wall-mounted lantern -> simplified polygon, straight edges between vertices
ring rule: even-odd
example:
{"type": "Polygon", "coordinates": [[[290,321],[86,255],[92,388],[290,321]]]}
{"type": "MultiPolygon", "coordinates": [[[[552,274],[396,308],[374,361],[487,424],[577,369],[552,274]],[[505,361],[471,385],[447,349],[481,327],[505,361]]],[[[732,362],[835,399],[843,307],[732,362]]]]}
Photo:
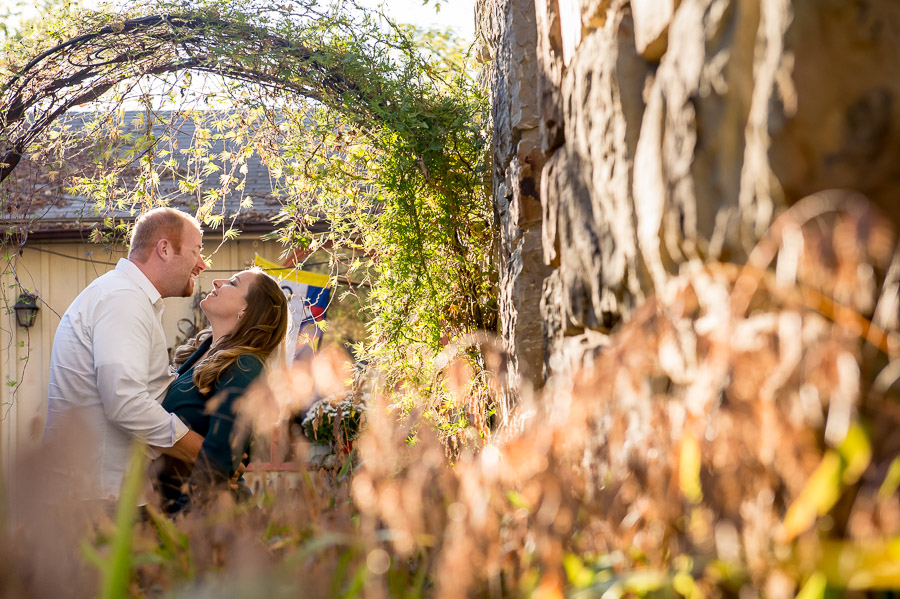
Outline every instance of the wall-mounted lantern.
{"type": "Polygon", "coordinates": [[[24,291],[23,291],[18,298],[14,306],[17,321],[20,326],[27,328],[32,327],[39,309],[36,296],[24,291]]]}

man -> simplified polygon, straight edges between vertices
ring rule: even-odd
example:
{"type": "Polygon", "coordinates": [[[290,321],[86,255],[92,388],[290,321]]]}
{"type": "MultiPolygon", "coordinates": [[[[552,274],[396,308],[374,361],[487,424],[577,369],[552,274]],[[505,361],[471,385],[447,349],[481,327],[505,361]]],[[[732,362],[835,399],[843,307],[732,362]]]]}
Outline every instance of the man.
{"type": "Polygon", "coordinates": [[[72,444],[74,435],[77,447],[61,450],[65,458],[54,464],[54,471],[64,479],[64,492],[83,500],[117,499],[134,439],[191,464],[196,460],[203,438],[161,407],[160,402],[172,379],[161,318],[164,297],[187,297],[193,293],[194,278],[206,268],[202,255],[202,232],[195,218],[172,208],[160,208],[145,213],[134,225],[128,259],[120,259],[114,270],[96,279],[75,299],[62,318],[55,337],[50,366],[48,416],[44,444],[72,444]]]}

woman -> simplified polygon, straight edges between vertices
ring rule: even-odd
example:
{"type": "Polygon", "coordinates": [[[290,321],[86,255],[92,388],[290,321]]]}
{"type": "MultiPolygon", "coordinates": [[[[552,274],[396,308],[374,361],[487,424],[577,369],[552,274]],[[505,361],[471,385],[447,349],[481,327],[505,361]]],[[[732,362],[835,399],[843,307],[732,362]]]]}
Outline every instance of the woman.
{"type": "Polygon", "coordinates": [[[229,279],[214,280],[214,288],[200,304],[211,326],[211,334],[198,334],[199,346],[177,370],[178,377],[169,390],[162,404],[164,408],[180,417],[190,428],[205,437],[199,457],[193,468],[175,459],[164,459],[158,478],[164,509],[170,513],[178,512],[192,503],[202,502],[208,493],[227,488],[249,446],[249,436],[245,434],[238,438],[234,426],[236,417],[235,402],[260,374],[267,359],[285,338],[288,327],[288,301],[274,278],[256,268],[236,274],[229,279]]]}

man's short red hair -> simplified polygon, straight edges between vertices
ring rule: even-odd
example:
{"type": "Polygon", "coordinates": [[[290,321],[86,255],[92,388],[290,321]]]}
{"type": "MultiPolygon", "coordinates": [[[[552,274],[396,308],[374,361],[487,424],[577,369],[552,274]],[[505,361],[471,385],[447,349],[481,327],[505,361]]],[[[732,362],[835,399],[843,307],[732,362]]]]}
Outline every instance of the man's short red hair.
{"type": "Polygon", "coordinates": [[[176,209],[167,207],[162,207],[148,211],[139,217],[132,230],[130,243],[129,258],[142,262],[148,260],[152,250],[160,239],[165,239],[172,243],[177,255],[181,253],[183,233],[189,224],[200,230],[200,226],[195,217],[176,209]]]}

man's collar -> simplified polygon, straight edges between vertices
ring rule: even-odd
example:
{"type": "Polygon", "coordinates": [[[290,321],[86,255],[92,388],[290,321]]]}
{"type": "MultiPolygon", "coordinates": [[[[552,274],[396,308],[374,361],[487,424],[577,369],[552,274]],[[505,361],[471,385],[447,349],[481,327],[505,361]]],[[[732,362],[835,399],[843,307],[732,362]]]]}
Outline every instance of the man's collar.
{"type": "Polygon", "coordinates": [[[114,269],[124,274],[138,285],[147,295],[150,300],[151,304],[155,304],[160,300],[162,296],[153,284],[135,263],[126,258],[120,258],[114,269]]]}

